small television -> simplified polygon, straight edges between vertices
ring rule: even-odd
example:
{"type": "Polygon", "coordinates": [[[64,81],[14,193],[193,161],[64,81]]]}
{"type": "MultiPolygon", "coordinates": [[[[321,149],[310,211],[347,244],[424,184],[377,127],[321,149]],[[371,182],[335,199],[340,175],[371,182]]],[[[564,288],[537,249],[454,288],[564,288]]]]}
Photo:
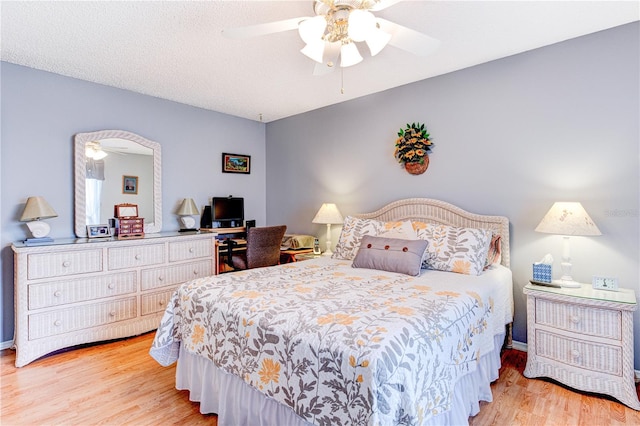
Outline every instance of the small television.
{"type": "Polygon", "coordinates": [[[215,228],[225,228],[242,227],[244,220],[244,199],[240,197],[230,197],[212,197],[211,205],[212,227],[215,228]]]}

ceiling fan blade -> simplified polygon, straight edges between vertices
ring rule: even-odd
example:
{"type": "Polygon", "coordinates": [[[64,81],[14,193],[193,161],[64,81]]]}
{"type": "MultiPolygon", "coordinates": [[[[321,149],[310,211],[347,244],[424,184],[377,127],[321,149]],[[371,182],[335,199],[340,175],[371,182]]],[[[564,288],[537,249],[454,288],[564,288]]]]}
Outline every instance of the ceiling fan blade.
{"type": "Polygon", "coordinates": [[[419,56],[426,56],[434,52],[441,44],[440,40],[434,38],[414,30],[378,17],[377,20],[382,30],[392,35],[389,44],[419,56]]]}
{"type": "Polygon", "coordinates": [[[394,5],[398,3],[403,0],[381,0],[377,2],[370,8],[367,10],[374,11],[379,11],[385,9],[394,5]]]}
{"type": "Polygon", "coordinates": [[[222,33],[225,37],[235,39],[242,39],[265,35],[292,30],[297,29],[300,22],[309,18],[307,17],[300,17],[284,20],[248,26],[232,28],[222,30],[222,33]]]}

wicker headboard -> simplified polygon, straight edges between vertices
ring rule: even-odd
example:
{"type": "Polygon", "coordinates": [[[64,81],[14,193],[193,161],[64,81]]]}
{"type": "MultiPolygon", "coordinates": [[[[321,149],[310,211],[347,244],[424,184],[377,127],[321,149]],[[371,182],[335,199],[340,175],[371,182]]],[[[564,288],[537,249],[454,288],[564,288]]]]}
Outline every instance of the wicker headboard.
{"type": "Polygon", "coordinates": [[[448,225],[452,226],[488,229],[502,236],[501,245],[502,257],[501,264],[510,267],[509,234],[509,223],[508,218],[501,216],[491,216],[471,213],[444,201],[424,198],[412,198],[393,202],[374,212],[354,215],[354,217],[365,219],[373,219],[383,221],[390,221],[411,220],[448,225]]]}

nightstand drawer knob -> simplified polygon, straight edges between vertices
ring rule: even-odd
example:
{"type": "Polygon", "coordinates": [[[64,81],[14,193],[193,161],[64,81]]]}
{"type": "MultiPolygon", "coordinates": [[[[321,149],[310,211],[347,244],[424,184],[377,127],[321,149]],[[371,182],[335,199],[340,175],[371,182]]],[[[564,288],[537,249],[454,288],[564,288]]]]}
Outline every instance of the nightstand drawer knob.
{"type": "Polygon", "coordinates": [[[192,247],[190,248],[189,249],[189,253],[194,253],[194,251],[195,251],[193,247],[192,247]]]}
{"type": "Polygon", "coordinates": [[[56,290],[54,293],[54,297],[60,297],[62,293],[60,292],[62,291],[56,290]]]}
{"type": "Polygon", "coordinates": [[[143,257],[139,254],[136,254],[135,257],[136,260],[139,260],[143,257]]]}
{"type": "Polygon", "coordinates": [[[113,283],[109,283],[108,285],[108,289],[113,289],[115,288],[115,284],[113,283]]]}
{"type": "Polygon", "coordinates": [[[58,327],[59,326],[61,325],[61,321],[59,320],[55,320],[54,322],[54,326],[58,327]]]}
{"type": "Polygon", "coordinates": [[[580,357],[580,353],[579,351],[574,349],[575,350],[571,350],[571,355],[574,359],[578,359],[580,357]]]}
{"type": "Polygon", "coordinates": [[[578,324],[580,321],[580,317],[576,315],[571,315],[570,318],[570,322],[572,322],[574,324],[578,324]]]}
{"type": "Polygon", "coordinates": [[[66,268],[70,266],[71,264],[71,262],[69,261],[64,261],[62,264],[62,266],[66,268]]]}
{"type": "Polygon", "coordinates": [[[110,313],[109,311],[109,316],[111,317],[115,317],[116,315],[116,311],[111,311],[110,313]]]}

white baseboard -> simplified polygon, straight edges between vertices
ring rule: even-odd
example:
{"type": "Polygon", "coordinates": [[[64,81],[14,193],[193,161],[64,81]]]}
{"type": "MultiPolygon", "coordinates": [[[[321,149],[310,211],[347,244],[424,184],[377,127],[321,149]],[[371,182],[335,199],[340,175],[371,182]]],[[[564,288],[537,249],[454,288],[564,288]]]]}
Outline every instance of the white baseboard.
{"type": "Polygon", "coordinates": [[[5,341],[0,343],[0,350],[9,349],[10,349],[13,343],[13,341],[5,341]]]}
{"type": "Polygon", "coordinates": [[[521,351],[526,352],[527,352],[527,344],[525,343],[513,340],[512,343],[513,350],[514,349],[521,351]]]}
{"type": "MultiPolygon", "coordinates": [[[[522,342],[517,341],[513,340],[515,341],[512,341],[512,345],[513,349],[525,352],[527,352],[527,344],[522,342]]],[[[636,383],[640,383],[640,370],[634,370],[635,376],[635,381],[636,383]]]]}

